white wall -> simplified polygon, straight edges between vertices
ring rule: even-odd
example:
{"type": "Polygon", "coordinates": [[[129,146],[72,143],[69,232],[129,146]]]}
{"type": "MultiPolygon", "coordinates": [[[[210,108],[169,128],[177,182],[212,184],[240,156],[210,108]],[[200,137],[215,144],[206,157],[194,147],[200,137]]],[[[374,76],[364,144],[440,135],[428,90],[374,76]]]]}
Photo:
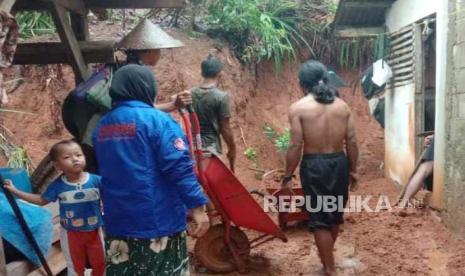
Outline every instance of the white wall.
{"type": "Polygon", "coordinates": [[[415,123],[414,114],[415,110],[414,101],[414,84],[394,88],[394,90],[387,90],[385,97],[386,101],[385,112],[386,119],[385,128],[385,171],[387,176],[400,185],[405,185],[409,178],[410,174],[413,169],[415,161],[415,142],[414,135],[415,123]]]}
{"type": "Polygon", "coordinates": [[[425,17],[437,12],[444,2],[447,2],[447,0],[397,0],[387,12],[386,15],[386,26],[390,32],[395,32],[403,27],[415,22],[425,17]]]}
{"type": "Polygon", "coordinates": [[[442,7],[438,10],[436,27],[437,31],[436,62],[436,93],[435,136],[435,147],[433,191],[433,206],[439,208],[443,207],[444,195],[445,163],[446,137],[447,109],[447,103],[446,99],[447,91],[447,62],[451,60],[450,54],[448,48],[453,46],[448,44],[451,40],[448,39],[449,33],[449,22],[448,1],[444,0],[437,0],[443,3],[442,7]]]}

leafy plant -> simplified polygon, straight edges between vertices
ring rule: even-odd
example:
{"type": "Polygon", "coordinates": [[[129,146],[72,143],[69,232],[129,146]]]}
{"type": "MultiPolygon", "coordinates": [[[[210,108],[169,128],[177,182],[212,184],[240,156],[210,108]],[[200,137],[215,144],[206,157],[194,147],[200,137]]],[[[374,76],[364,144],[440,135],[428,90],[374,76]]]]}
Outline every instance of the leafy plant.
{"type": "Polygon", "coordinates": [[[277,137],[274,142],[275,146],[279,152],[283,153],[287,152],[289,144],[290,138],[290,131],[287,127],[284,132],[277,137]]]}
{"type": "Polygon", "coordinates": [[[208,21],[213,27],[212,33],[216,34],[228,41],[236,55],[242,62],[256,63],[264,59],[273,60],[277,73],[281,70],[285,58],[296,58],[296,47],[303,45],[311,49],[305,38],[301,34],[304,27],[302,23],[306,20],[298,15],[298,9],[299,7],[297,1],[285,0],[225,0],[223,1],[213,1],[209,7],[209,12],[208,21]]]}
{"type": "Polygon", "coordinates": [[[270,126],[269,125],[265,125],[263,128],[264,133],[268,139],[272,140],[278,135],[276,131],[270,126]]]}
{"type": "Polygon", "coordinates": [[[23,168],[27,171],[30,172],[31,169],[29,157],[28,157],[26,149],[22,148],[23,147],[14,146],[10,155],[8,159],[7,166],[13,168],[23,168]]]}
{"type": "Polygon", "coordinates": [[[269,140],[272,141],[278,152],[283,153],[287,152],[288,147],[289,145],[290,135],[290,131],[287,127],[283,133],[279,133],[270,126],[266,124],[263,128],[264,133],[269,140]]]}
{"type": "Polygon", "coordinates": [[[5,135],[0,132],[0,149],[7,158],[7,166],[14,168],[23,168],[29,173],[31,173],[33,169],[33,166],[31,161],[27,154],[27,151],[23,148],[15,145],[8,141],[5,135]]]}
{"type": "Polygon", "coordinates": [[[244,156],[245,154],[246,158],[253,162],[254,165],[257,165],[257,154],[254,148],[250,147],[248,147],[244,152],[244,156]]]}
{"type": "Polygon", "coordinates": [[[22,38],[28,38],[42,35],[47,34],[51,34],[55,33],[55,26],[51,17],[48,13],[44,12],[30,11],[23,12],[18,12],[16,15],[16,19],[18,23],[19,27],[19,31],[22,38]]]}

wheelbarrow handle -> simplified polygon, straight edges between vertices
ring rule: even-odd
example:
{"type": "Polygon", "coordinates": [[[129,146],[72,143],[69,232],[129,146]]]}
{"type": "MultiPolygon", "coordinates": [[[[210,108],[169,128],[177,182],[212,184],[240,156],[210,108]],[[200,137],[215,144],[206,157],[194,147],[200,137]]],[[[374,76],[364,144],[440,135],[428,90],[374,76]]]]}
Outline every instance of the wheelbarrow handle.
{"type": "Polygon", "coordinates": [[[193,108],[192,104],[190,104],[186,106],[186,108],[189,114],[195,113],[194,109],[193,108]]]}

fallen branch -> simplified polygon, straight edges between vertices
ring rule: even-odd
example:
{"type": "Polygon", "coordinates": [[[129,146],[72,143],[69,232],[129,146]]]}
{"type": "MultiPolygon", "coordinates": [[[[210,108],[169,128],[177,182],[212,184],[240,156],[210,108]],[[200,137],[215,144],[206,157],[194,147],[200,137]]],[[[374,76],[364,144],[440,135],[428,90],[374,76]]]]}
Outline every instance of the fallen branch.
{"type": "Polygon", "coordinates": [[[22,114],[31,115],[35,115],[34,113],[23,111],[8,109],[0,108],[0,112],[6,112],[15,113],[22,114]]]}
{"type": "Polygon", "coordinates": [[[250,166],[247,168],[253,171],[264,173],[266,173],[266,170],[258,168],[250,167],[250,166]]]}
{"type": "Polygon", "coordinates": [[[245,147],[247,148],[248,146],[244,137],[244,135],[243,130],[241,126],[239,126],[240,131],[241,135],[241,138],[243,142],[245,147]]]}

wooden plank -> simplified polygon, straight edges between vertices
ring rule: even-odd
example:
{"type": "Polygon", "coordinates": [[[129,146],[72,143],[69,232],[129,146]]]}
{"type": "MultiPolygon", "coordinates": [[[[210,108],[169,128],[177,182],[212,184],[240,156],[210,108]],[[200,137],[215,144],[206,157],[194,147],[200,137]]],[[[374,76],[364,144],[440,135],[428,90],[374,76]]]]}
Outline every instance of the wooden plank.
{"type": "Polygon", "coordinates": [[[410,67],[413,68],[413,59],[409,59],[411,60],[408,60],[404,62],[395,64],[391,66],[390,66],[393,71],[406,67],[410,67]]]}
{"type": "Polygon", "coordinates": [[[30,262],[22,260],[24,261],[17,261],[11,262],[6,265],[6,275],[9,276],[22,276],[26,275],[33,269],[33,265],[30,262]]]}
{"type": "Polygon", "coordinates": [[[0,276],[5,276],[6,274],[6,265],[4,249],[2,240],[2,236],[0,232],[0,276]]]}
{"type": "Polygon", "coordinates": [[[413,44],[412,46],[405,48],[402,49],[395,52],[391,53],[391,57],[396,57],[400,55],[402,55],[408,53],[412,53],[414,48],[413,49],[413,44]]]}
{"type": "Polygon", "coordinates": [[[345,2],[344,6],[345,8],[358,9],[377,9],[384,8],[384,9],[388,8],[392,5],[393,1],[385,0],[386,1],[379,0],[381,1],[367,1],[345,2]]]}
{"type": "Polygon", "coordinates": [[[391,38],[404,34],[404,33],[412,31],[413,27],[413,25],[409,25],[407,26],[406,26],[395,32],[390,33],[389,35],[391,38]]]}
{"type": "Polygon", "coordinates": [[[90,9],[95,8],[120,9],[138,9],[161,8],[183,8],[187,4],[187,0],[84,0],[86,7],[90,9]]]}
{"type": "MultiPolygon", "coordinates": [[[[68,63],[68,58],[65,51],[65,48],[61,42],[48,42],[46,43],[22,43],[18,44],[13,63],[22,65],[31,64],[63,64],[68,63]],[[53,52],[53,56],[49,54],[53,52]]],[[[114,51],[115,47],[115,41],[83,41],[78,43],[84,59],[85,63],[115,63],[114,51]]]]}
{"type": "Polygon", "coordinates": [[[51,11],[52,17],[54,20],[57,31],[64,46],[66,55],[67,55],[69,63],[73,68],[75,74],[75,78],[76,84],[88,78],[89,74],[90,74],[87,66],[85,62],[81,51],[79,47],[78,42],[72,30],[67,12],[63,6],[54,3],[51,11]]]}
{"type": "Polygon", "coordinates": [[[87,13],[83,0],[17,0],[13,8],[14,11],[33,10],[49,10],[53,9],[53,4],[57,4],[63,6],[68,10],[81,15],[86,15],[87,13]]]}
{"type": "Polygon", "coordinates": [[[393,59],[392,58],[392,57],[386,62],[391,66],[399,63],[403,63],[408,61],[409,60],[413,60],[413,52],[410,52],[410,53],[397,57],[393,59]]]}
{"type": "Polygon", "coordinates": [[[403,48],[406,47],[413,45],[413,38],[410,39],[405,41],[404,41],[393,46],[392,45],[390,51],[395,51],[403,48]]]}
{"type": "Polygon", "coordinates": [[[339,26],[334,30],[334,35],[340,38],[345,38],[366,37],[376,37],[381,33],[385,32],[385,28],[383,27],[369,27],[359,28],[344,26],[339,26]]]}
{"type": "MultiPolygon", "coordinates": [[[[53,275],[57,275],[66,269],[66,261],[64,255],[61,250],[58,243],[52,247],[52,248],[48,258],[47,257],[47,262],[51,270],[53,275]]],[[[47,275],[42,267],[41,267],[27,274],[27,276],[45,276],[47,275]]]]}
{"type": "Polygon", "coordinates": [[[397,76],[394,76],[393,78],[394,82],[396,82],[400,81],[413,79],[413,73],[410,74],[397,76]]]}
{"type": "Polygon", "coordinates": [[[76,35],[76,39],[79,41],[86,41],[90,39],[89,29],[88,20],[87,16],[83,16],[78,14],[72,13],[70,15],[71,22],[71,26],[74,33],[76,35]]]}
{"type": "MultiPolygon", "coordinates": [[[[415,95],[415,117],[414,115],[415,123],[415,133],[424,131],[425,123],[425,102],[424,79],[424,56],[422,34],[422,25],[416,24],[413,30],[414,44],[414,66],[416,69],[414,73],[415,95]]],[[[419,162],[423,149],[423,138],[419,137],[416,137],[415,146],[415,158],[416,162],[419,162]]]]}
{"type": "Polygon", "coordinates": [[[394,83],[394,84],[389,83],[386,87],[386,89],[392,89],[394,88],[403,86],[413,83],[413,79],[408,80],[400,81],[394,83]]]}
{"type": "Polygon", "coordinates": [[[407,32],[409,33],[406,33],[398,37],[392,38],[391,42],[390,40],[390,45],[394,46],[395,45],[396,45],[401,42],[408,39],[412,39],[413,35],[413,33],[411,32],[407,32]]]}
{"type": "Polygon", "coordinates": [[[14,5],[16,1],[14,0],[0,0],[0,10],[3,11],[7,12],[9,13],[14,5]]]}
{"type": "Polygon", "coordinates": [[[406,67],[401,69],[395,70],[393,71],[394,75],[399,75],[401,74],[414,72],[414,68],[412,67],[406,67]]]}

